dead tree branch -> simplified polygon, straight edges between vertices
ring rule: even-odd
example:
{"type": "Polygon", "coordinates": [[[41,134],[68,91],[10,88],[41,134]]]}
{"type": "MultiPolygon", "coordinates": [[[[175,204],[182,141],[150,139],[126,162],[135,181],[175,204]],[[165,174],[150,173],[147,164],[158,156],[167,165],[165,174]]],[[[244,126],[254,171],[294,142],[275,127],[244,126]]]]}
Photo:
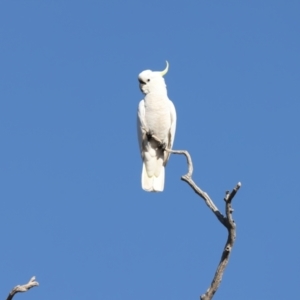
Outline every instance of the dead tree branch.
{"type": "MultiPolygon", "coordinates": [[[[168,153],[184,155],[186,156],[188,168],[188,173],[182,176],[181,179],[187,183],[194,190],[196,194],[200,196],[215,215],[224,227],[225,226],[228,232],[228,235],[226,243],[222,253],[221,259],[218,266],[213,279],[209,287],[205,293],[201,295],[200,300],[211,300],[219,287],[226,267],[228,263],[230,254],[232,250],[235,241],[236,235],[236,226],[232,217],[232,213],[233,211],[231,203],[235,195],[241,186],[240,181],[231,192],[227,191],[224,199],[225,203],[225,215],[222,214],[206,192],[199,188],[192,179],[193,167],[192,160],[190,155],[188,151],[182,150],[176,150],[165,149],[168,153]]],[[[158,141],[157,138],[152,136],[152,137],[158,141]]]]}
{"type": "Polygon", "coordinates": [[[37,286],[40,284],[36,281],[35,280],[35,276],[33,276],[29,281],[27,284],[22,285],[18,285],[12,289],[8,296],[6,300],[11,300],[14,296],[17,293],[21,292],[25,292],[32,288],[33,287],[37,286]]]}

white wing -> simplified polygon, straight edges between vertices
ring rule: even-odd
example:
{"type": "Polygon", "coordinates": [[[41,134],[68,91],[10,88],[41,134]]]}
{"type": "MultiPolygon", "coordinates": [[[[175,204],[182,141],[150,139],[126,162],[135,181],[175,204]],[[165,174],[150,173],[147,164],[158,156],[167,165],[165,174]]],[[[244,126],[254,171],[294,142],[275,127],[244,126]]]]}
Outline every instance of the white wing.
{"type": "MultiPolygon", "coordinates": [[[[177,117],[175,107],[171,100],[169,100],[169,107],[170,111],[171,125],[168,136],[168,142],[167,147],[170,149],[172,149],[175,137],[176,127],[176,123],[177,117]]],[[[166,165],[168,160],[171,154],[165,151],[164,154],[164,165],[166,165]]]]}
{"type": "Polygon", "coordinates": [[[137,129],[138,139],[140,150],[143,159],[143,141],[145,134],[146,127],[145,124],[145,105],[144,100],[141,100],[139,103],[137,115],[137,129]]]}
{"type": "Polygon", "coordinates": [[[157,148],[157,141],[148,141],[145,137],[147,130],[145,119],[145,105],[144,100],[141,100],[138,107],[137,120],[137,128],[140,150],[143,162],[142,177],[142,188],[147,191],[151,192],[156,191],[163,191],[164,185],[165,171],[163,165],[163,157],[162,150],[157,148]]]}
{"type": "Polygon", "coordinates": [[[170,135],[169,146],[172,150],[172,148],[174,141],[176,129],[176,125],[177,117],[175,107],[172,101],[170,99],[170,106],[171,122],[170,135]]]}

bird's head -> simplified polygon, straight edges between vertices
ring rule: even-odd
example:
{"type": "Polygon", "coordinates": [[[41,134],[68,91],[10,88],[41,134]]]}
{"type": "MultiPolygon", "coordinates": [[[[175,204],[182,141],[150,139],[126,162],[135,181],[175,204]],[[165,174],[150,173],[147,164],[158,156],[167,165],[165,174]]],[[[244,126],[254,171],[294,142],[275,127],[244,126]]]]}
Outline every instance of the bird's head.
{"type": "Polygon", "coordinates": [[[164,71],[156,71],[146,70],[140,73],[138,77],[140,89],[145,94],[147,94],[151,92],[159,92],[159,93],[167,91],[165,81],[163,77],[168,71],[169,65],[166,61],[167,65],[164,71]]]}

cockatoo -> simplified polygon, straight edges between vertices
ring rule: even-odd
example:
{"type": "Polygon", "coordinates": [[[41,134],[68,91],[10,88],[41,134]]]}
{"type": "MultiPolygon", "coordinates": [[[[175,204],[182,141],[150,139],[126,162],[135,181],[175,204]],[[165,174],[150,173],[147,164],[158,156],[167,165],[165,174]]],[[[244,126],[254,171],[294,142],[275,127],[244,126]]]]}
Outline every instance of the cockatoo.
{"type": "Polygon", "coordinates": [[[156,71],[146,70],[140,73],[138,77],[140,89],[145,95],[144,99],[139,102],[137,121],[138,137],[141,154],[143,162],[141,181],[143,190],[150,192],[160,192],[164,190],[165,172],[165,167],[169,158],[170,154],[163,149],[167,148],[172,149],[176,128],[176,111],[172,101],[168,98],[166,86],[163,76],[168,72],[169,65],[167,61],[167,65],[164,71],[156,71]],[[151,136],[153,136],[161,141],[159,142],[151,136]]]}

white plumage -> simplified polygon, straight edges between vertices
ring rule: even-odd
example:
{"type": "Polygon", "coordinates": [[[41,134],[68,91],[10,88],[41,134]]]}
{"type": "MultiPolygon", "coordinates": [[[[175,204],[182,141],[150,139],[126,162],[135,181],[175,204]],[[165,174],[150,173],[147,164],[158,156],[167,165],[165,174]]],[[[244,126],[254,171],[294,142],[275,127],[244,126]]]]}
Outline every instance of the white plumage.
{"type": "Polygon", "coordinates": [[[165,169],[166,164],[169,158],[169,153],[163,150],[164,146],[170,149],[172,148],[174,140],[176,128],[176,111],[172,101],[168,98],[166,86],[163,76],[167,73],[168,69],[168,62],[165,70],[161,72],[155,72],[150,70],[146,70],[140,73],[138,77],[140,84],[140,89],[145,95],[144,99],[140,101],[138,108],[138,115],[137,122],[138,136],[141,154],[143,162],[142,175],[142,187],[145,191],[154,192],[158,192],[163,191],[164,187],[165,169]],[[150,137],[153,135],[159,139],[163,143],[161,144],[150,137]]]}

